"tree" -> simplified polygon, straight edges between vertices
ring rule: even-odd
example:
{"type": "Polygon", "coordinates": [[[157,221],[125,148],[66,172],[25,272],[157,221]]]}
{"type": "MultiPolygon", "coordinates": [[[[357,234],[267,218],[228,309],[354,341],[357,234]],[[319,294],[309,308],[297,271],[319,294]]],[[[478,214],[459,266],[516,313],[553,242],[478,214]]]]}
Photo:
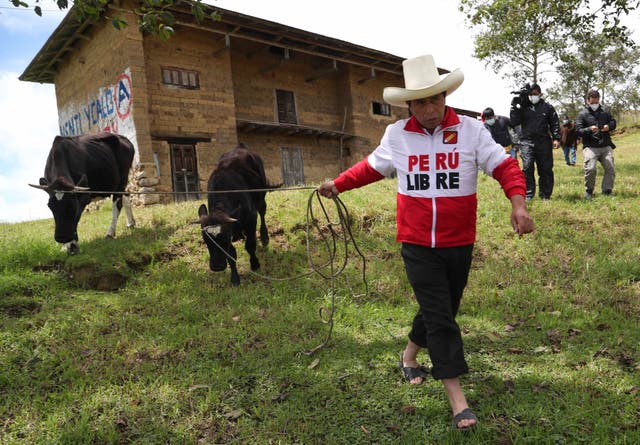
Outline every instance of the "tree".
{"type": "Polygon", "coordinates": [[[640,0],[604,0],[600,1],[580,0],[460,0],[460,10],[466,14],[468,23],[478,31],[475,40],[475,57],[491,65],[496,74],[502,72],[505,77],[513,80],[515,86],[527,80],[540,81],[541,75],[548,71],[552,71],[554,64],[558,62],[562,53],[575,35],[581,35],[585,32],[583,24],[602,28],[602,34],[612,41],[622,42],[625,46],[633,44],[625,27],[620,24],[620,16],[640,7],[640,0]]]}
{"type": "MultiPolygon", "coordinates": [[[[555,54],[562,46],[562,39],[558,27],[552,26],[545,3],[552,3],[545,0],[461,0],[460,7],[473,27],[480,30],[475,38],[475,57],[487,63],[497,73],[501,72],[516,84],[520,84],[527,80],[538,82],[545,66],[549,66],[555,54]]],[[[572,3],[579,0],[571,0],[572,3]]]]}
{"type": "MultiPolygon", "coordinates": [[[[175,33],[173,26],[176,20],[171,10],[174,5],[174,0],[140,0],[138,6],[132,9],[139,18],[138,27],[143,32],[152,34],[166,40],[175,33]]],[[[111,0],[74,0],[75,12],[80,20],[90,19],[95,20],[103,18],[109,20],[116,29],[122,29],[130,25],[117,14],[112,15],[108,13],[111,0]]],[[[196,20],[200,23],[207,19],[219,20],[219,14],[200,0],[191,0],[191,12],[196,20]]],[[[36,0],[32,3],[34,11],[38,16],[42,16],[42,10],[41,5],[43,0],[36,0]]],[[[22,0],[11,0],[14,7],[31,8],[30,4],[22,0]]],[[[58,8],[62,10],[69,7],[69,0],[54,0],[58,8]]]]}
{"type": "Polygon", "coordinates": [[[554,87],[549,90],[549,97],[561,103],[567,113],[573,115],[581,108],[587,91],[591,88],[596,88],[600,91],[602,101],[608,104],[612,111],[616,113],[626,110],[638,108],[638,81],[640,77],[637,67],[640,62],[640,48],[635,45],[625,45],[622,40],[612,42],[609,36],[602,34],[583,33],[575,36],[573,45],[561,56],[557,71],[561,79],[554,87]]]}

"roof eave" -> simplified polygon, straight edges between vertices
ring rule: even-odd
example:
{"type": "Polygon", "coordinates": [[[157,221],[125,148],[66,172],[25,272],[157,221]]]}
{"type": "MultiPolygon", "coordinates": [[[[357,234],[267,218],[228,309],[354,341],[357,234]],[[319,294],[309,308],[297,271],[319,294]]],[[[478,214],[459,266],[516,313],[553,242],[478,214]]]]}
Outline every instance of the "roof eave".
{"type": "MultiPolygon", "coordinates": [[[[203,25],[202,28],[219,33],[224,33],[226,29],[237,38],[252,39],[252,33],[267,33],[259,39],[264,43],[278,46],[289,40],[292,50],[304,51],[304,45],[319,47],[317,54],[328,59],[332,59],[402,75],[402,58],[394,55],[348,42],[259,18],[207,5],[208,12],[218,11],[222,19],[209,26],[203,25]],[[270,42],[270,37],[274,37],[270,42]]],[[[44,83],[54,83],[58,64],[75,45],[78,40],[88,38],[83,34],[95,24],[91,19],[79,20],[75,13],[75,7],[72,7],[67,14],[18,79],[25,81],[44,83]]],[[[186,20],[193,21],[189,6],[192,2],[186,0],[176,3],[172,9],[186,20]]],[[[438,68],[441,74],[449,72],[446,69],[438,68]]]]}

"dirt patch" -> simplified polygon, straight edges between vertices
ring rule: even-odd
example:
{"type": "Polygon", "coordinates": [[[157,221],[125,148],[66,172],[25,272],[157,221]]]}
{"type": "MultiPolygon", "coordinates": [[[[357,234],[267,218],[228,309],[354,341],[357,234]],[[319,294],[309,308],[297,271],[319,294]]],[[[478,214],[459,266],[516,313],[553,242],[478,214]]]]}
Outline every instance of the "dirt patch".
{"type": "Polygon", "coordinates": [[[26,315],[30,315],[39,312],[41,308],[41,303],[36,301],[24,298],[0,302],[0,312],[10,317],[20,317],[26,315]]]}
{"type": "Polygon", "coordinates": [[[62,261],[56,260],[51,262],[34,266],[32,269],[33,272],[61,272],[64,268],[64,262],[62,261]]]}
{"type": "Polygon", "coordinates": [[[114,270],[105,271],[101,270],[94,264],[84,264],[68,269],[67,274],[68,278],[75,285],[79,287],[93,289],[101,291],[113,291],[118,290],[125,286],[127,279],[126,275],[118,271],[114,270]]]}
{"type": "Polygon", "coordinates": [[[135,256],[129,257],[125,260],[128,267],[134,271],[140,271],[142,270],[151,263],[152,259],[151,255],[145,254],[138,254],[135,256]]]}

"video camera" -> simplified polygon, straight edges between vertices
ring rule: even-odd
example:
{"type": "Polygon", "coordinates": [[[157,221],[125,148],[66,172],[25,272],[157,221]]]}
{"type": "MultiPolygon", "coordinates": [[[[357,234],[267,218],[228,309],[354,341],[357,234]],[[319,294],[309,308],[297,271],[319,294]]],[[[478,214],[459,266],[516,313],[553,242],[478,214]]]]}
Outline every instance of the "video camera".
{"type": "Polygon", "coordinates": [[[528,96],[531,86],[529,83],[526,83],[520,90],[512,91],[509,93],[517,96],[512,99],[511,106],[514,108],[521,108],[522,105],[528,103],[528,96]]]}
{"type": "Polygon", "coordinates": [[[527,96],[531,88],[531,85],[528,83],[526,83],[520,90],[512,91],[509,93],[511,94],[519,96],[527,96]]]}

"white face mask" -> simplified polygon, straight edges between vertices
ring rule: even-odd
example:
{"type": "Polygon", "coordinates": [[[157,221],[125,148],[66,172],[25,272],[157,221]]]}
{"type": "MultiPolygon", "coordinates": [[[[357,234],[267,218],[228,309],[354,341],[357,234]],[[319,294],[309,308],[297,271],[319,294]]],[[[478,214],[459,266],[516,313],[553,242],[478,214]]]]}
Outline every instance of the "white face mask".
{"type": "Polygon", "coordinates": [[[599,103],[591,103],[593,104],[589,104],[589,107],[594,111],[596,111],[600,105],[599,103]]]}
{"type": "Polygon", "coordinates": [[[490,126],[491,126],[495,123],[495,119],[493,118],[485,120],[485,123],[490,126]]]}
{"type": "Polygon", "coordinates": [[[539,102],[540,98],[540,96],[536,95],[529,95],[528,97],[531,103],[535,105],[536,104],[539,102]]]}

